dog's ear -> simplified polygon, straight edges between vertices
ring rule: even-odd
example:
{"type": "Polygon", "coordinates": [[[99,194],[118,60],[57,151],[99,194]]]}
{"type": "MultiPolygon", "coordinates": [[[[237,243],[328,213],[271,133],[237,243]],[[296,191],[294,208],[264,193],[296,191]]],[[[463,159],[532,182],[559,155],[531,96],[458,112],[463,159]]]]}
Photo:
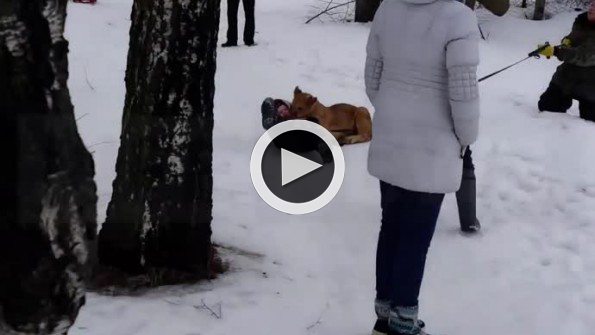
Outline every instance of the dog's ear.
{"type": "Polygon", "coordinates": [[[296,86],[294,90],[294,94],[297,94],[302,93],[301,89],[297,86],[296,86]]]}
{"type": "Polygon", "coordinates": [[[309,103],[312,104],[316,103],[317,101],[317,97],[311,96],[309,99],[309,103]]]}

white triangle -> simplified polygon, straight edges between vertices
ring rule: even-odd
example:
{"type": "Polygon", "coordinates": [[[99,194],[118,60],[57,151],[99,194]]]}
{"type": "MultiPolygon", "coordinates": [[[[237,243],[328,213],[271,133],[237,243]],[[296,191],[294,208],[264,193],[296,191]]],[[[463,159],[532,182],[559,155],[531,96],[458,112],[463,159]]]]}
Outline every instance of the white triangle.
{"type": "Polygon", "coordinates": [[[281,159],[282,181],[282,186],[283,186],[323,166],[322,165],[289,151],[282,148],[281,151],[281,159]]]}

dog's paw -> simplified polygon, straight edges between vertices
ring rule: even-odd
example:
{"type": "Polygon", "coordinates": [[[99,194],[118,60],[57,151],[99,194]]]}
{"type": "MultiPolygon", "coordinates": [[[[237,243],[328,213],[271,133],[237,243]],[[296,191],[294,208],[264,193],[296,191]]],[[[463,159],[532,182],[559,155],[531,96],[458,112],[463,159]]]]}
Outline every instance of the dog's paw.
{"type": "Polygon", "coordinates": [[[349,138],[351,139],[346,139],[345,143],[348,144],[355,144],[361,142],[356,138],[349,138]]]}

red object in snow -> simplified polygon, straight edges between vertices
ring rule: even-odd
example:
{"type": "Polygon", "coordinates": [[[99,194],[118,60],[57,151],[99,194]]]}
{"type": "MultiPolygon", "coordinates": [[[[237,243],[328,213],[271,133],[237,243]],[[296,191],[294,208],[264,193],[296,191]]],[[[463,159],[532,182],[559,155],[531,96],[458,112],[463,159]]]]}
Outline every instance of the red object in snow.
{"type": "Polygon", "coordinates": [[[97,0],[73,0],[73,2],[78,3],[95,4],[97,0]]]}

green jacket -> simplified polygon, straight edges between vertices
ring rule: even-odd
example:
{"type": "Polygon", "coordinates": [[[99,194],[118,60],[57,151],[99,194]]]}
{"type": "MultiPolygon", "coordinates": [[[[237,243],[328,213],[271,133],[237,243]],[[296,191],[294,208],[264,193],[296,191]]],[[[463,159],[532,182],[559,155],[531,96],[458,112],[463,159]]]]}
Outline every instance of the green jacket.
{"type": "Polygon", "coordinates": [[[561,61],[583,67],[590,67],[595,66],[595,23],[589,22],[587,17],[587,13],[583,13],[577,17],[573,25],[571,33],[567,37],[570,41],[571,45],[568,47],[562,47],[563,51],[561,61]]]}
{"type": "Polygon", "coordinates": [[[580,99],[586,99],[595,101],[595,23],[588,22],[587,13],[583,13],[578,16],[573,25],[571,33],[567,37],[570,41],[570,47],[561,46],[558,53],[559,57],[563,64],[559,66],[553,77],[552,82],[562,89],[568,95],[580,99]]]}

